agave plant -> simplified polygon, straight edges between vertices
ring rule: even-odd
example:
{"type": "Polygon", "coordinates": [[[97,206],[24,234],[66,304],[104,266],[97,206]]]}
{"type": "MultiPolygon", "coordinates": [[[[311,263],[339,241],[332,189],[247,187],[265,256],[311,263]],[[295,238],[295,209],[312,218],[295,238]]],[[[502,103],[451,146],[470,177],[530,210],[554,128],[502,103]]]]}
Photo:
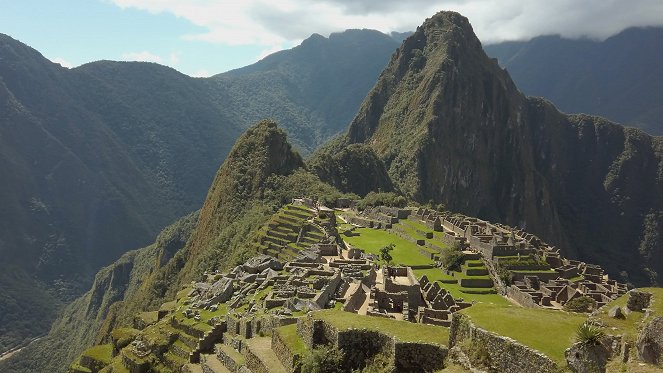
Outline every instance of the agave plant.
{"type": "Polygon", "coordinates": [[[576,341],[581,343],[595,345],[601,344],[600,343],[605,334],[600,327],[594,325],[586,321],[581,325],[580,325],[576,331],[576,341]]]}

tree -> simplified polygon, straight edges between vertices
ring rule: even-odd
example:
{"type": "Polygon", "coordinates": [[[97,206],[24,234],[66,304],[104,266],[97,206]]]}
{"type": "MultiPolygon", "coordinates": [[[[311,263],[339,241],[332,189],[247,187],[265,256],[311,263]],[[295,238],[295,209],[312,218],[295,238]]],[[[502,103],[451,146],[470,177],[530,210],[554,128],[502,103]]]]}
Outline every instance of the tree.
{"type": "Polygon", "coordinates": [[[396,246],[392,243],[380,249],[380,258],[389,265],[393,258],[390,253],[395,247],[396,246]]]}

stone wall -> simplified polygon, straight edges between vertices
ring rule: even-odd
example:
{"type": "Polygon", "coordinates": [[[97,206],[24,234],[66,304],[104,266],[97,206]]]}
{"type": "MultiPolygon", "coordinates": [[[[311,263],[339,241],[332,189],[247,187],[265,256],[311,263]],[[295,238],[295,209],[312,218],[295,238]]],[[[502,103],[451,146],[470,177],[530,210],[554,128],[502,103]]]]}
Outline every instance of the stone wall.
{"type": "Polygon", "coordinates": [[[448,351],[446,348],[433,344],[396,342],[394,353],[397,371],[423,372],[424,371],[436,371],[444,368],[444,359],[446,358],[448,351]]]}
{"type": "Polygon", "coordinates": [[[507,287],[507,296],[515,301],[519,304],[525,307],[536,308],[540,307],[533,299],[530,294],[522,291],[514,285],[510,285],[512,286],[507,287]]]}
{"type": "Polygon", "coordinates": [[[322,290],[320,293],[315,296],[314,301],[319,307],[324,308],[329,301],[335,294],[338,287],[341,281],[341,274],[337,273],[328,283],[322,290]]]}
{"type": "Polygon", "coordinates": [[[251,348],[247,348],[244,353],[245,361],[245,366],[253,373],[270,373],[269,367],[265,366],[261,359],[255,354],[252,352],[251,348]]]}
{"type": "Polygon", "coordinates": [[[362,287],[359,287],[356,292],[352,294],[348,300],[344,303],[343,310],[347,312],[356,312],[363,304],[367,298],[367,294],[362,287]]]}
{"type": "Polygon", "coordinates": [[[448,350],[445,346],[427,343],[413,342],[400,342],[378,331],[361,329],[354,329],[338,330],[333,326],[321,320],[315,320],[310,315],[299,319],[297,326],[297,331],[309,350],[320,344],[330,344],[344,351],[344,367],[350,370],[362,366],[366,360],[378,354],[387,354],[392,360],[399,371],[421,371],[422,366],[424,371],[441,369],[448,350]]]}
{"type": "Polygon", "coordinates": [[[473,288],[489,288],[493,287],[493,283],[492,279],[488,278],[461,278],[460,280],[460,284],[462,287],[473,288]]]}
{"type": "Polygon", "coordinates": [[[299,373],[300,369],[299,365],[301,358],[298,354],[294,353],[283,340],[278,330],[274,330],[272,337],[272,343],[271,347],[274,352],[285,368],[291,372],[295,373],[299,373]]]}
{"type": "Polygon", "coordinates": [[[450,347],[459,346],[462,350],[466,345],[482,346],[488,354],[489,361],[492,369],[499,372],[524,373],[556,373],[560,371],[559,367],[547,356],[535,350],[521,344],[510,338],[497,335],[493,333],[477,327],[465,316],[457,314],[453,314],[450,330],[450,347]]]}

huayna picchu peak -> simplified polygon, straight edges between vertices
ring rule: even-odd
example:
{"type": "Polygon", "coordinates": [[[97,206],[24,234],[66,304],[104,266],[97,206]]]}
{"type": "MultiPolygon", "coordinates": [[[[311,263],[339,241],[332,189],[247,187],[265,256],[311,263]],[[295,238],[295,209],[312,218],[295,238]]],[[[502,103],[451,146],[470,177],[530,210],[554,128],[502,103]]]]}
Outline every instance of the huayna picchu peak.
{"type": "Polygon", "coordinates": [[[327,36],[314,33],[294,48],[269,55],[255,64],[205,78],[194,78],[155,63],[100,61],[69,69],[49,61],[36,50],[0,34],[0,168],[8,175],[0,189],[0,251],[9,259],[0,262],[0,372],[147,373],[502,372],[526,373],[647,372],[663,370],[663,289],[657,286],[663,273],[663,139],[589,114],[565,114],[544,98],[526,96],[496,59],[488,57],[469,20],[457,12],[439,11],[410,33],[353,29],[327,36]]]}

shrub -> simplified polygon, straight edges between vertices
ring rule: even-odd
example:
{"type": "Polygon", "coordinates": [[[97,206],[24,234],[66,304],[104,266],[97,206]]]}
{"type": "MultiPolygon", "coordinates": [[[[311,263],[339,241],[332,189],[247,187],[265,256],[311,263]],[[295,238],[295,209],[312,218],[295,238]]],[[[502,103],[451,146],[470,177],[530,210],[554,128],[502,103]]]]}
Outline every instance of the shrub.
{"type": "Polygon", "coordinates": [[[368,207],[380,206],[401,207],[407,206],[407,199],[402,196],[392,192],[370,192],[361,200],[357,204],[357,208],[360,210],[364,210],[368,207]]]}
{"type": "Polygon", "coordinates": [[[440,260],[442,264],[446,269],[451,270],[460,270],[461,265],[463,261],[463,253],[460,251],[452,249],[444,249],[441,254],[440,260]]]}
{"type": "Polygon", "coordinates": [[[374,356],[363,369],[359,370],[354,370],[353,373],[390,373],[396,371],[391,358],[386,354],[381,353],[374,356]]]}
{"type": "Polygon", "coordinates": [[[303,358],[301,365],[301,373],[339,373],[343,372],[342,366],[343,360],[343,355],[341,350],[332,346],[321,346],[315,348],[307,355],[303,358]]]}
{"type": "Polygon", "coordinates": [[[576,341],[582,343],[587,344],[596,345],[600,344],[601,340],[605,335],[603,331],[598,327],[589,323],[590,322],[584,322],[576,331],[576,341]]]}
{"type": "Polygon", "coordinates": [[[496,270],[499,277],[506,287],[513,284],[513,273],[507,269],[500,265],[498,265],[497,267],[496,265],[496,270]]]}
{"type": "Polygon", "coordinates": [[[571,312],[590,312],[594,309],[596,302],[591,298],[587,296],[583,296],[576,298],[569,301],[564,305],[564,310],[571,312]]]}

